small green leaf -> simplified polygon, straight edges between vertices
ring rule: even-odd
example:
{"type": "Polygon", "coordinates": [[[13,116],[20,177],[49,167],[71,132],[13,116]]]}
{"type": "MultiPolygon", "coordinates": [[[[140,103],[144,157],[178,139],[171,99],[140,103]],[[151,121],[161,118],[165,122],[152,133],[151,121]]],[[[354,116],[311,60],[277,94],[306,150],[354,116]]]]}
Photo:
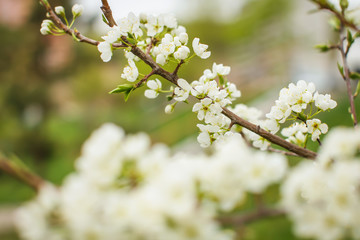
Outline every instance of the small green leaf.
{"type": "Polygon", "coordinates": [[[109,24],[109,23],[104,15],[105,14],[102,14],[102,18],[103,22],[107,24],[108,26],[109,24]]]}
{"type": "Polygon", "coordinates": [[[360,91],[360,81],[358,81],[356,90],[354,96],[354,98],[357,97],[360,91]]]}
{"type": "Polygon", "coordinates": [[[136,45],[136,40],[133,34],[129,33],[128,34],[128,39],[127,37],[128,42],[134,45],[136,45]]]}
{"type": "Polygon", "coordinates": [[[220,86],[224,86],[225,84],[225,80],[223,76],[221,75],[217,75],[219,76],[219,80],[220,86]]]}
{"type": "Polygon", "coordinates": [[[129,100],[130,95],[133,91],[135,88],[131,88],[131,89],[125,92],[124,91],[125,96],[124,100],[125,98],[125,102],[127,102],[128,98],[129,100]]]}
{"type": "Polygon", "coordinates": [[[339,63],[337,63],[338,69],[340,73],[342,76],[343,77],[344,77],[344,73],[343,68],[339,63]]]}
{"type": "Polygon", "coordinates": [[[347,33],[347,37],[348,45],[351,46],[353,44],[354,40],[354,39],[350,30],[348,30],[347,33]]]}
{"type": "Polygon", "coordinates": [[[109,92],[111,94],[116,93],[120,93],[130,91],[135,87],[131,84],[123,84],[125,85],[120,85],[116,88],[109,92]]]}
{"type": "Polygon", "coordinates": [[[125,101],[127,101],[130,95],[135,88],[134,85],[130,84],[122,84],[124,85],[120,85],[116,88],[109,92],[110,94],[117,93],[124,93],[125,101]]]}
{"type": "Polygon", "coordinates": [[[360,78],[360,74],[356,72],[351,72],[350,74],[350,78],[355,80],[359,80],[360,78]]]}
{"type": "Polygon", "coordinates": [[[166,98],[167,96],[167,101],[169,101],[173,100],[174,96],[175,95],[167,95],[166,98]]]}
{"type": "Polygon", "coordinates": [[[326,52],[330,50],[330,47],[328,45],[324,44],[318,44],[320,45],[316,45],[315,48],[319,50],[321,51],[319,52],[326,52]]]}

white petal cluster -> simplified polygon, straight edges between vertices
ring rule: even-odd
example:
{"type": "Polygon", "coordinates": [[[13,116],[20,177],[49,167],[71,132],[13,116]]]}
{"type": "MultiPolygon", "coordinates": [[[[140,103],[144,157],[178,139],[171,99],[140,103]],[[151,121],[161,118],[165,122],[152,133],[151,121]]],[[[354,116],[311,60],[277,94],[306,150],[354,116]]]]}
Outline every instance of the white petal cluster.
{"type": "Polygon", "coordinates": [[[123,78],[130,82],[132,82],[136,81],[139,75],[139,72],[134,61],[130,59],[128,59],[128,66],[125,67],[121,76],[123,78]]]}
{"type": "Polygon", "coordinates": [[[346,161],[356,158],[359,160],[360,144],[360,128],[352,129],[348,128],[338,127],[329,132],[329,133],[323,142],[322,148],[320,150],[318,159],[321,165],[327,166],[333,162],[337,162],[346,161]]]}
{"type": "Polygon", "coordinates": [[[145,97],[150,98],[148,99],[153,99],[157,97],[162,90],[162,84],[160,80],[158,79],[154,79],[156,80],[150,80],[147,82],[147,86],[150,88],[144,92],[145,97]]]}
{"type": "MultiPolygon", "coordinates": [[[[230,120],[223,115],[222,114],[222,108],[231,105],[233,100],[241,96],[241,94],[234,84],[225,82],[224,77],[230,73],[230,67],[214,63],[212,69],[206,69],[201,77],[190,84],[185,79],[178,79],[177,84],[179,85],[174,90],[174,100],[178,102],[181,101],[186,101],[190,95],[194,96],[200,100],[200,102],[194,104],[192,111],[198,114],[196,115],[200,121],[204,121],[207,125],[201,124],[196,125],[200,128],[200,133],[198,140],[201,146],[206,147],[210,146],[216,140],[223,137],[229,130],[230,120]],[[222,78],[223,82],[221,85],[216,78],[222,78]]],[[[168,105],[167,108],[168,112],[173,109],[174,105],[168,105]]]]}
{"type": "Polygon", "coordinates": [[[283,129],[282,134],[283,136],[287,137],[287,141],[291,142],[300,146],[305,146],[308,134],[311,136],[312,141],[318,141],[320,134],[325,134],[328,130],[328,126],[320,121],[320,120],[313,117],[320,112],[335,108],[337,104],[328,93],[324,95],[317,92],[313,83],[307,83],[303,80],[299,80],[296,85],[292,83],[289,84],[288,88],[281,89],[278,100],[275,101],[275,106],[272,106],[270,112],[266,116],[267,118],[277,122],[278,124],[282,124],[292,115],[293,119],[301,121],[293,124],[289,127],[283,129]]]}
{"type": "Polygon", "coordinates": [[[201,189],[208,195],[212,196],[211,199],[216,199],[219,203],[220,210],[229,211],[238,205],[244,200],[246,192],[255,193],[260,193],[268,186],[281,180],[285,174],[287,167],[286,159],[281,155],[256,152],[247,147],[240,135],[234,135],[223,139],[215,144],[216,152],[204,168],[203,174],[200,183],[201,189]],[[232,191],[229,189],[237,189],[232,191]]]}
{"type": "Polygon", "coordinates": [[[303,80],[299,80],[296,85],[292,83],[286,88],[281,89],[278,100],[276,100],[275,105],[271,109],[270,113],[266,114],[267,118],[274,119],[280,123],[284,123],[291,114],[291,113],[295,113],[295,114],[303,112],[308,106],[314,102],[316,107],[320,110],[324,111],[335,108],[337,104],[334,100],[330,99],[330,94],[323,95],[316,92],[315,85],[312,83],[307,83],[303,80]]]}
{"type": "Polygon", "coordinates": [[[322,122],[318,119],[311,119],[313,120],[308,120],[307,119],[306,124],[308,128],[308,131],[311,135],[312,141],[317,141],[315,140],[319,139],[320,134],[324,134],[327,133],[328,129],[328,126],[324,123],[320,123],[322,122]]]}
{"type": "Polygon", "coordinates": [[[288,127],[282,129],[281,134],[286,137],[287,137],[287,141],[298,145],[303,147],[306,141],[306,133],[308,133],[308,128],[305,123],[302,122],[302,123],[295,122],[295,123],[288,127]]]}
{"type": "Polygon", "coordinates": [[[326,137],[316,163],[312,162],[304,162],[295,167],[289,174],[281,188],[282,198],[282,205],[286,210],[295,227],[295,233],[299,236],[304,238],[325,239],[329,240],[342,239],[346,236],[355,239],[360,238],[359,224],[360,222],[360,163],[358,153],[360,149],[360,139],[359,130],[340,128],[336,128],[326,137]]]}
{"type": "Polygon", "coordinates": [[[36,199],[26,204],[16,212],[16,225],[23,239],[28,240],[90,239],[118,239],[119,235],[123,239],[147,239],[233,240],[233,232],[220,227],[215,220],[219,210],[231,211],[242,203],[247,193],[260,193],[271,184],[278,182],[283,177],[287,167],[285,157],[275,154],[255,153],[245,145],[240,136],[225,138],[217,144],[215,155],[192,155],[181,153],[171,156],[167,147],[163,145],[150,146],[149,138],[144,134],[125,136],[123,130],[112,124],[106,124],[93,133],[83,146],[82,153],[76,164],[76,172],[68,176],[59,188],[47,184],[42,187],[36,199]]]}
{"type": "Polygon", "coordinates": [[[203,59],[209,58],[212,52],[206,51],[208,49],[208,45],[200,43],[200,39],[195,37],[192,43],[193,49],[196,55],[203,59]]]}
{"type": "Polygon", "coordinates": [[[323,95],[316,92],[314,95],[315,106],[320,109],[324,111],[335,108],[337,105],[337,103],[333,100],[332,100],[330,95],[328,94],[323,95]]]}

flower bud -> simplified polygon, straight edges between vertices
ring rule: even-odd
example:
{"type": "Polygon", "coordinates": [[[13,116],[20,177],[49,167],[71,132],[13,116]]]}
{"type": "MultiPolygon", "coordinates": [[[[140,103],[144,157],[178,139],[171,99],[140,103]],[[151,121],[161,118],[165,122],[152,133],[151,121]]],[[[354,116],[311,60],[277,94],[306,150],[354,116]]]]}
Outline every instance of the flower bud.
{"type": "Polygon", "coordinates": [[[65,14],[65,10],[63,6],[56,6],[55,9],[54,8],[56,14],[62,16],[66,15],[65,14]]]}
{"type": "Polygon", "coordinates": [[[171,114],[174,110],[174,106],[175,108],[174,104],[168,104],[165,108],[165,113],[167,114],[171,114]]]}
{"type": "Polygon", "coordinates": [[[78,17],[82,14],[83,10],[83,6],[79,4],[75,4],[72,8],[73,17],[76,18],[78,17]]]}

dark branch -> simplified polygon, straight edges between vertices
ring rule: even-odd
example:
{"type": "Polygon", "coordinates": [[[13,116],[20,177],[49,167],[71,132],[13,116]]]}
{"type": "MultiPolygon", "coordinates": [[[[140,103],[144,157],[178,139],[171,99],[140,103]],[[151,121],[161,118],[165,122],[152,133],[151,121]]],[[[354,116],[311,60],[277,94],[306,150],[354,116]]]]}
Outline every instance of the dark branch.
{"type": "Polygon", "coordinates": [[[116,25],[117,25],[112,15],[112,11],[109,5],[107,0],[102,0],[102,4],[103,4],[100,8],[102,11],[105,17],[108,21],[108,25],[111,27],[115,26],[116,25]]]}

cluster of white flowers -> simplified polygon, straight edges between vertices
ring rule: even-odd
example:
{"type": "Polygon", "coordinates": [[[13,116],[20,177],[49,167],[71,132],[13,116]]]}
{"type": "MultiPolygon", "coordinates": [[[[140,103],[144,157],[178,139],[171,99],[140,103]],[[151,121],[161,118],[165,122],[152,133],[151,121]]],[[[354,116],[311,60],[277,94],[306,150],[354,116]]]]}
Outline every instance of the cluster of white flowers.
{"type": "Polygon", "coordinates": [[[279,154],[256,153],[247,147],[240,136],[234,136],[218,143],[216,152],[213,156],[203,155],[190,155],[181,153],[171,156],[168,147],[159,144],[151,147],[149,139],[146,134],[138,134],[125,137],[123,130],[112,124],[106,124],[96,130],[82,148],[82,154],[76,162],[76,172],[68,176],[61,187],[55,187],[49,184],[44,185],[35,200],[26,204],[16,212],[16,223],[22,238],[28,240],[71,239],[118,239],[120,235],[122,239],[201,239],[228,240],[233,238],[233,232],[224,229],[214,220],[218,210],[230,211],[241,204],[245,197],[245,192],[256,193],[263,192],[267,186],[281,180],[287,168],[286,158],[279,154]]]}
{"type": "Polygon", "coordinates": [[[333,130],[325,139],[323,146],[318,157],[317,162],[304,162],[295,167],[289,174],[282,187],[282,204],[294,222],[295,232],[300,237],[331,240],[342,239],[350,234],[355,239],[360,239],[360,158],[359,154],[360,146],[360,130],[338,128],[333,130]]]}
{"type": "MultiPolygon", "coordinates": [[[[299,121],[301,122],[294,122],[291,126],[282,129],[281,134],[286,137],[288,141],[301,146],[305,146],[308,135],[311,136],[312,141],[317,141],[321,134],[325,134],[328,130],[328,126],[320,121],[320,120],[313,117],[322,111],[326,111],[335,108],[337,104],[334,100],[331,99],[329,94],[324,95],[317,92],[313,83],[308,83],[303,80],[299,80],[296,85],[291,82],[288,87],[280,90],[279,97],[274,106],[272,106],[270,112],[266,114],[267,120],[262,120],[251,118],[251,122],[260,126],[271,133],[275,134],[280,130],[281,124],[288,120],[299,121]]],[[[246,133],[254,146],[263,150],[267,148],[270,144],[267,140],[256,134],[245,130],[244,133],[246,133]]]]}

